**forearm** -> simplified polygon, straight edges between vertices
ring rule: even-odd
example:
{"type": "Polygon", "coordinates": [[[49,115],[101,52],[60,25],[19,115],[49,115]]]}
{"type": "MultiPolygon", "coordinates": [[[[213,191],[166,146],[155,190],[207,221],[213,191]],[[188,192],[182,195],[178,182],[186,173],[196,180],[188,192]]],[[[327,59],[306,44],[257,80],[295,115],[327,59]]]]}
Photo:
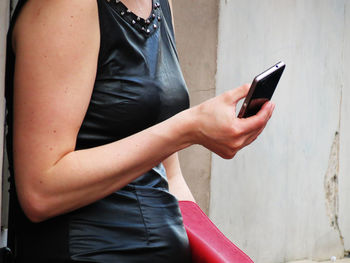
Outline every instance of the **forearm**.
{"type": "Polygon", "coordinates": [[[170,192],[179,200],[188,200],[196,202],[182,174],[177,152],[169,157],[165,160],[163,162],[165,169],[166,169],[170,192]]]}
{"type": "Polygon", "coordinates": [[[172,194],[180,201],[186,200],[196,202],[182,174],[181,173],[177,175],[179,176],[171,177],[173,178],[169,179],[169,189],[172,194]]]}
{"type": "MultiPolygon", "coordinates": [[[[82,207],[106,196],[121,188],[162,161],[173,153],[190,145],[190,141],[187,136],[190,124],[185,111],[157,125],[119,141],[89,149],[69,152],[46,171],[38,171],[34,173],[20,176],[22,180],[16,183],[19,190],[19,195],[22,205],[28,216],[34,221],[40,221],[82,207]]],[[[18,169],[22,174],[27,171],[18,169]]]]}

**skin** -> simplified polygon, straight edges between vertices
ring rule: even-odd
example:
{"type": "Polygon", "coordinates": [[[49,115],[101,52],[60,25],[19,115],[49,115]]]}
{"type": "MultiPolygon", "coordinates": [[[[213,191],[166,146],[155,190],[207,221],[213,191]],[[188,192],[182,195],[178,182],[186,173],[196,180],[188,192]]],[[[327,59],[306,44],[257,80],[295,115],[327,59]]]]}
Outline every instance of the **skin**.
{"type": "MultiPolygon", "coordinates": [[[[83,207],[116,191],[159,163],[163,161],[168,174],[170,190],[179,200],[194,200],[183,178],[176,152],[193,144],[200,144],[224,158],[233,158],[237,151],[254,141],[264,128],[272,114],[274,106],[271,102],[265,104],[258,114],[246,119],[236,119],[235,114],[236,103],[246,96],[250,85],[244,85],[182,112],[163,122],[131,136],[109,144],[84,150],[75,151],[76,138],[89,103],[96,74],[100,35],[96,0],[29,0],[16,23],[13,40],[13,46],[16,54],[14,100],[14,163],[17,192],[22,208],[30,220],[37,222],[83,207]]],[[[143,17],[148,16],[149,1],[140,1],[144,6],[144,14],[138,11],[132,0],[123,2],[134,12],[143,17]]]]}

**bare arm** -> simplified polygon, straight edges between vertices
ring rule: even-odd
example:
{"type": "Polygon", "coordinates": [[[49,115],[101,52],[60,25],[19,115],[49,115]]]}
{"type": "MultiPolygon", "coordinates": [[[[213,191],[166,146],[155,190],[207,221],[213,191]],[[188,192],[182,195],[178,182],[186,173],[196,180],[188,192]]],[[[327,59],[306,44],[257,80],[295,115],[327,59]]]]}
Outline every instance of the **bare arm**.
{"type": "Polygon", "coordinates": [[[263,129],[272,113],[273,107],[266,104],[258,115],[245,120],[239,120],[233,117],[236,101],[246,95],[248,87],[244,86],[226,93],[194,108],[184,111],[157,125],[127,138],[102,146],[75,152],[76,137],[87,109],[94,84],[99,46],[99,30],[96,0],[50,0],[46,1],[30,0],[22,11],[14,32],[14,45],[16,56],[14,102],[14,160],[16,183],[19,200],[26,215],[33,221],[37,222],[84,206],[102,198],[121,188],[177,151],[194,143],[201,144],[225,158],[232,158],[238,150],[253,141],[263,129]]]}
{"type": "Polygon", "coordinates": [[[169,189],[172,194],[175,195],[178,200],[189,200],[195,202],[195,200],[182,174],[180,165],[177,152],[175,153],[162,162],[166,170],[169,185],[169,189]]]}
{"type": "MultiPolygon", "coordinates": [[[[169,185],[169,189],[172,194],[176,196],[178,200],[189,200],[195,202],[195,200],[183,176],[177,152],[165,160],[163,161],[163,165],[165,166],[167,174],[169,185]]],[[[171,9],[173,27],[175,31],[175,29],[173,11],[172,0],[169,0],[170,9],[171,9]]]]}

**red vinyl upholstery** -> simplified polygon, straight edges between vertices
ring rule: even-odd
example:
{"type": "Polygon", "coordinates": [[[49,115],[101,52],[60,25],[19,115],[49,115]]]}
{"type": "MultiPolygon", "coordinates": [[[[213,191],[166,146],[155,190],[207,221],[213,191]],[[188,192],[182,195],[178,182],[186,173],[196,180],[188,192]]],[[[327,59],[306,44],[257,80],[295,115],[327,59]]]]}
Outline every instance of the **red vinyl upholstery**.
{"type": "Polygon", "coordinates": [[[253,261],[227,238],[223,234],[204,213],[196,203],[189,201],[180,201],[179,203],[183,218],[184,225],[189,239],[192,255],[192,261],[196,263],[253,263],[253,261]]]}

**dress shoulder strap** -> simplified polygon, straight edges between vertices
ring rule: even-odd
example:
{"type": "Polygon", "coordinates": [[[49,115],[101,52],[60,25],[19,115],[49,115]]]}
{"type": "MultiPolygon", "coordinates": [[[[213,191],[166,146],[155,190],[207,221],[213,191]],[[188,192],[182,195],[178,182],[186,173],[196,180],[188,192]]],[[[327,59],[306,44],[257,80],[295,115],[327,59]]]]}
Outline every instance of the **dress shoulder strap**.
{"type": "Polygon", "coordinates": [[[162,10],[164,16],[171,31],[174,37],[174,30],[172,20],[172,13],[168,0],[159,0],[162,10]]]}

